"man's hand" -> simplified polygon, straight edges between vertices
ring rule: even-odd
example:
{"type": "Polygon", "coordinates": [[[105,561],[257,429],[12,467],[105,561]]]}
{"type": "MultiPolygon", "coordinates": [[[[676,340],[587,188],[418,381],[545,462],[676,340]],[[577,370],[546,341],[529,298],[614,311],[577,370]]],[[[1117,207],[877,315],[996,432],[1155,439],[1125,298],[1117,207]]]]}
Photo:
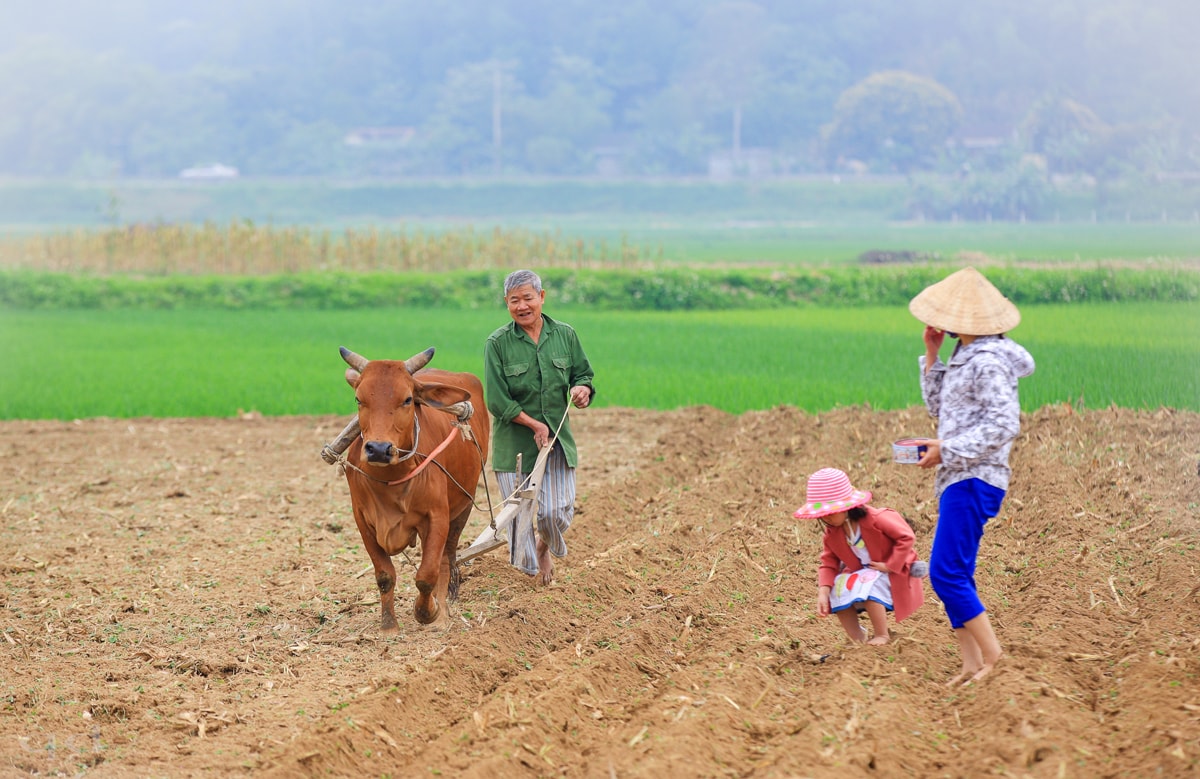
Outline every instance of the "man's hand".
{"type": "Polygon", "coordinates": [[[570,389],[570,398],[573,405],[581,409],[588,407],[591,399],[591,390],[588,386],[578,385],[570,389]]]}
{"type": "Polygon", "coordinates": [[[533,433],[534,440],[539,449],[543,448],[549,443],[551,434],[548,426],[532,417],[522,410],[514,419],[514,423],[528,427],[533,433]]]}

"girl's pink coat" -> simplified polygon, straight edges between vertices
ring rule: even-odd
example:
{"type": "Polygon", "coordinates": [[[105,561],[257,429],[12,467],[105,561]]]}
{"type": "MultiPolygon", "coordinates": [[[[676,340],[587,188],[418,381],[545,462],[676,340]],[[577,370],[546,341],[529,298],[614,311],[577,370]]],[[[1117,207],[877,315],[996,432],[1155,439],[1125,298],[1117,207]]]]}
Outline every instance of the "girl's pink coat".
{"type": "MultiPolygon", "coordinates": [[[[875,508],[868,505],[863,507],[868,514],[858,522],[862,537],[872,561],[886,563],[889,573],[896,621],[902,621],[924,603],[922,580],[909,575],[910,566],[917,558],[914,548],[915,536],[910,526],[898,512],[889,508],[875,508]]],[[[818,585],[831,587],[837,574],[843,571],[853,572],[864,568],[852,550],[841,527],[827,527],[824,532],[820,566],[818,573],[818,585]]]]}

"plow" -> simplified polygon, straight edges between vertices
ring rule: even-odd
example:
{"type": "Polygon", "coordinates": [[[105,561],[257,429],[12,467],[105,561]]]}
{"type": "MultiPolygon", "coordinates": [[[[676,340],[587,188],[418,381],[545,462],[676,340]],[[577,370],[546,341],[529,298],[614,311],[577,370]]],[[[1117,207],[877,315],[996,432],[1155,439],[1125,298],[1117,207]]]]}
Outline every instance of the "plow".
{"type": "MultiPolygon", "coordinates": [[[[470,545],[458,553],[457,562],[461,563],[470,561],[495,549],[506,545],[508,536],[512,533],[514,528],[525,522],[533,523],[535,529],[538,510],[538,495],[547,460],[554,443],[554,439],[541,449],[529,474],[512,494],[505,498],[500,509],[489,524],[470,545]]],[[[517,454],[517,472],[522,473],[521,455],[517,454]]]]}

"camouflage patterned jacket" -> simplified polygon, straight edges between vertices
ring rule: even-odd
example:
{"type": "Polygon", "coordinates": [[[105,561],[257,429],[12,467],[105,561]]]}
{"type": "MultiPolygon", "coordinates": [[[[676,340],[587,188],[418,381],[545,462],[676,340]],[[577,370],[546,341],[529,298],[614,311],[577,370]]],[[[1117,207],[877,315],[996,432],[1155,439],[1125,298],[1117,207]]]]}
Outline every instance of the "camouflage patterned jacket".
{"type": "Polygon", "coordinates": [[[951,484],[971,478],[977,478],[1007,492],[1011,471],[1008,462],[1012,443],[1020,431],[1020,410],[1018,398],[1018,379],[1031,375],[1034,370],[1034,360],[1027,350],[1002,335],[980,336],[969,345],[957,344],[947,366],[940,359],[925,373],[925,356],[920,357],[922,395],[930,415],[938,419],[938,437],[941,441],[942,464],[938,466],[935,487],[938,496],[951,484]]]}

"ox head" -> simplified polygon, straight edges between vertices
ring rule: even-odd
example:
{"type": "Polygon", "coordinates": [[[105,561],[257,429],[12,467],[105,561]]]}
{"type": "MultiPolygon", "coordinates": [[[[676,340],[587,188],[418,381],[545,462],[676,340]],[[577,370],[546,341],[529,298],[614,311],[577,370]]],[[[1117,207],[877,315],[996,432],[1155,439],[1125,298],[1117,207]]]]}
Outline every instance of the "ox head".
{"type": "Polygon", "coordinates": [[[363,443],[363,452],[369,464],[381,466],[394,465],[411,455],[417,444],[416,413],[418,404],[440,408],[469,399],[469,394],[465,389],[432,382],[421,382],[414,374],[428,364],[435,352],[432,347],[404,361],[369,360],[341,346],[341,355],[350,367],[346,371],[346,381],[354,388],[363,443]]]}

